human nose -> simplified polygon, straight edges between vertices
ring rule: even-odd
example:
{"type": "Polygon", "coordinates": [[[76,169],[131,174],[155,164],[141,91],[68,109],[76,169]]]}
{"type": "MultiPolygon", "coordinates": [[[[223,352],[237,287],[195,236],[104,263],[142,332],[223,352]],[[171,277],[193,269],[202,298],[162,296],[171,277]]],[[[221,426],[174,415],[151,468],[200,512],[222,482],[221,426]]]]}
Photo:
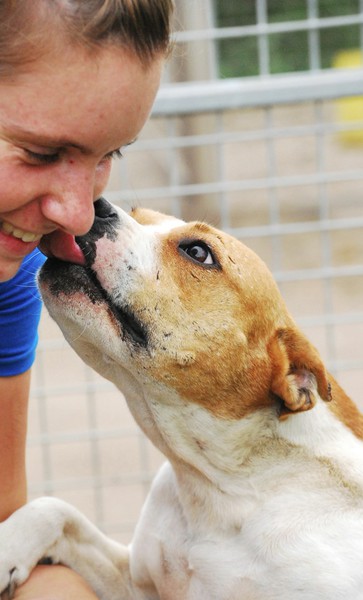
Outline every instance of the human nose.
{"type": "Polygon", "coordinates": [[[65,173],[63,177],[57,177],[52,184],[49,192],[43,195],[41,199],[41,208],[43,216],[49,221],[53,223],[60,229],[76,236],[86,234],[93,224],[94,216],[94,202],[97,196],[98,190],[98,186],[95,181],[96,177],[96,173],[95,169],[78,169],[77,171],[65,173]]]}

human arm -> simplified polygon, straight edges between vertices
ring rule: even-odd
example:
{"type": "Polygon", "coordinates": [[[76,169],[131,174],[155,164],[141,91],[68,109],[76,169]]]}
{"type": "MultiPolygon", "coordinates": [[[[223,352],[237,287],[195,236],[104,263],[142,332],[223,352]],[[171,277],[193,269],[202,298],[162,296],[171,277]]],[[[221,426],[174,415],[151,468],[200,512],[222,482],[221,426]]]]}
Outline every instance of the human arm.
{"type": "MultiPolygon", "coordinates": [[[[26,502],[26,486],[25,449],[27,422],[27,413],[30,379],[30,369],[18,376],[0,377],[0,477],[1,485],[0,508],[0,521],[5,520],[9,515],[26,502]]],[[[67,568],[60,566],[38,566],[31,575],[28,581],[16,590],[14,600],[49,600],[50,596],[54,600],[93,600],[97,598],[88,585],[79,575],[67,568]]]]}
{"type": "Polygon", "coordinates": [[[61,565],[55,566],[39,566],[34,569],[26,583],[19,587],[16,591],[14,596],[14,600],[54,600],[97,600],[97,597],[85,581],[76,573],[70,569],[61,565]]]}
{"type": "MultiPolygon", "coordinates": [[[[16,376],[0,378],[0,474],[1,487],[0,510],[0,521],[6,519],[9,515],[26,502],[25,446],[27,423],[27,413],[30,379],[30,369],[25,372],[16,376]]],[[[15,593],[14,600],[48,600],[51,596],[53,600],[96,600],[96,596],[83,579],[73,571],[60,565],[55,566],[39,566],[35,568],[27,582],[18,588],[15,593]]]]}
{"type": "MultiPolygon", "coordinates": [[[[0,494],[0,521],[5,520],[9,515],[26,502],[27,493],[25,460],[28,402],[30,383],[30,367],[33,361],[37,336],[36,333],[40,310],[40,301],[36,292],[35,271],[44,260],[37,254],[31,262],[27,261],[22,270],[12,281],[0,285],[0,479],[1,483],[0,494]]],[[[14,598],[24,600],[74,600],[97,600],[95,596],[86,583],[77,574],[63,566],[38,566],[31,575],[28,581],[17,589],[14,598]]]]}
{"type": "Polygon", "coordinates": [[[5,519],[26,501],[25,443],[26,439],[28,398],[30,382],[30,370],[19,375],[6,377],[0,377],[0,476],[1,486],[0,509],[0,521],[5,519]]]}
{"type": "Polygon", "coordinates": [[[3,520],[26,501],[25,445],[26,441],[28,398],[30,385],[30,368],[34,360],[37,340],[37,330],[41,306],[35,282],[35,274],[38,267],[43,263],[44,257],[37,251],[24,260],[21,268],[13,280],[0,283],[0,479],[1,483],[0,504],[0,520],[3,520]]]}

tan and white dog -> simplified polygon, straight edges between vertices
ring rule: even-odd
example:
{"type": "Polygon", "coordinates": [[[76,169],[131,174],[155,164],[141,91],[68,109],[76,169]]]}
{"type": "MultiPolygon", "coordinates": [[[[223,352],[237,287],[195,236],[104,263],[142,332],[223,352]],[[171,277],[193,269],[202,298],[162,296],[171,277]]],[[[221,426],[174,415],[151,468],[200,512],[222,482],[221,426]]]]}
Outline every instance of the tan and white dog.
{"type": "Polygon", "coordinates": [[[84,265],[49,259],[38,277],[47,308],[81,358],[121,389],[139,426],[168,459],[156,478],[129,548],[108,539],[72,506],[53,498],[42,498],[27,504],[0,526],[0,588],[9,590],[25,580],[36,563],[44,557],[70,566],[84,577],[103,600],[363,600],[363,420],[355,406],[326,371],[317,351],[296,327],[265,264],[239,241],[203,223],[188,223],[138,208],[130,216],[101,199],[96,204],[96,219],[90,234],[78,240],[85,257],[84,265]]]}

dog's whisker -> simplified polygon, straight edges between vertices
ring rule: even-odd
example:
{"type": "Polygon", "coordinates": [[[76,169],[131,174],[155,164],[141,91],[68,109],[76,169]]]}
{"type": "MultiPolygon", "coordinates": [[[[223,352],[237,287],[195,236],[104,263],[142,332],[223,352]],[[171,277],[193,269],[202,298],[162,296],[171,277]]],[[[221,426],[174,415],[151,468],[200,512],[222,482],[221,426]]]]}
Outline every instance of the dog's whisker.
{"type": "Polygon", "coordinates": [[[76,336],[74,338],[70,338],[68,341],[70,345],[72,345],[82,338],[86,332],[90,324],[86,323],[85,324],[82,331],[76,336]]]}

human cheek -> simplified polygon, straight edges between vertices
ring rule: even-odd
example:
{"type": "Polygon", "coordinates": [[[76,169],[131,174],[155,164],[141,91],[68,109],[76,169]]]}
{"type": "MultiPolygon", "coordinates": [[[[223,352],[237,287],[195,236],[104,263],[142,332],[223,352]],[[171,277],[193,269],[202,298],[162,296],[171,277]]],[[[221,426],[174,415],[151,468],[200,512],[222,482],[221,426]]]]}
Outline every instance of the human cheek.
{"type": "Polygon", "coordinates": [[[112,161],[109,159],[105,159],[98,164],[96,170],[95,178],[94,195],[95,200],[101,195],[107,185],[109,178],[111,170],[112,165],[112,161]]]}
{"type": "Polygon", "coordinates": [[[9,165],[0,159],[0,187],[1,191],[0,198],[0,214],[9,212],[16,209],[20,208],[28,203],[32,196],[31,191],[31,184],[24,176],[22,170],[13,165],[9,165]]]}

